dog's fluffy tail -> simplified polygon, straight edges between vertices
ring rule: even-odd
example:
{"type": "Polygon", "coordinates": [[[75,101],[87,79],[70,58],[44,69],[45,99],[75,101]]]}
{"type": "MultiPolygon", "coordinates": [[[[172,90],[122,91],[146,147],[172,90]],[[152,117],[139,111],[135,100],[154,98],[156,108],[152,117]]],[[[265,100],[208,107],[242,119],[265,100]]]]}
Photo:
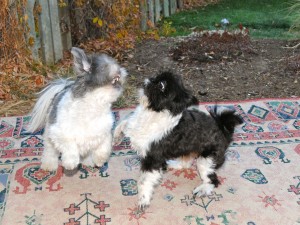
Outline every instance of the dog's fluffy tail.
{"type": "Polygon", "coordinates": [[[243,119],[238,115],[236,113],[234,109],[227,108],[214,106],[213,110],[211,111],[210,112],[211,116],[213,117],[220,128],[225,134],[232,135],[236,126],[243,123],[243,119]]]}
{"type": "Polygon", "coordinates": [[[40,92],[38,93],[39,97],[31,113],[30,112],[31,118],[30,122],[27,128],[27,131],[32,132],[33,132],[41,128],[45,125],[47,113],[53,99],[56,94],[60,92],[68,85],[75,82],[67,79],[59,79],[54,81],[45,88],[40,92]]]}

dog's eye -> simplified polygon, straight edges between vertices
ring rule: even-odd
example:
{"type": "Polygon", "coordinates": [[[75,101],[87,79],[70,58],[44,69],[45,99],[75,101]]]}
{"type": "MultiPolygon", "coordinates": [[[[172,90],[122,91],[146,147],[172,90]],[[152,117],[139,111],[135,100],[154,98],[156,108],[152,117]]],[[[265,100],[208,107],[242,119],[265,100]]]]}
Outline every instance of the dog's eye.
{"type": "Polygon", "coordinates": [[[164,91],[166,87],[166,82],[162,81],[159,83],[160,89],[162,91],[164,91]]]}

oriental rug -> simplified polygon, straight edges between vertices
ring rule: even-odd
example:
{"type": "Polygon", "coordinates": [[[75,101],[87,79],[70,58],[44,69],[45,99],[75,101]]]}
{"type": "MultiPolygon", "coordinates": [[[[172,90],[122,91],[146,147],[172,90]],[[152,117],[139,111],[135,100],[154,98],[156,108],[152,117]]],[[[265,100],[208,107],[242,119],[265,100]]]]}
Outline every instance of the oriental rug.
{"type": "MultiPolygon", "coordinates": [[[[113,225],[224,225],[264,225],[268,224],[289,225],[300,224],[300,97],[290,99],[265,99],[235,102],[221,102],[217,105],[235,108],[238,113],[243,117],[245,123],[237,128],[234,135],[234,140],[226,154],[227,161],[217,174],[221,184],[211,195],[193,199],[192,190],[202,182],[194,168],[179,170],[170,169],[165,173],[162,181],[155,191],[151,205],[144,213],[137,210],[137,181],[139,177],[140,158],[131,147],[129,138],[125,138],[120,146],[114,146],[114,150],[109,161],[101,168],[86,167],[82,165],[73,173],[64,170],[60,165],[56,172],[48,172],[40,169],[40,160],[43,149],[42,131],[31,134],[26,132],[26,127],[30,118],[26,116],[0,118],[0,216],[2,225],[86,225],[90,224],[113,225]]],[[[116,122],[129,114],[134,108],[128,109],[117,109],[113,112],[116,122]]],[[[211,103],[200,103],[199,108],[206,111],[211,107],[211,103]]]]}

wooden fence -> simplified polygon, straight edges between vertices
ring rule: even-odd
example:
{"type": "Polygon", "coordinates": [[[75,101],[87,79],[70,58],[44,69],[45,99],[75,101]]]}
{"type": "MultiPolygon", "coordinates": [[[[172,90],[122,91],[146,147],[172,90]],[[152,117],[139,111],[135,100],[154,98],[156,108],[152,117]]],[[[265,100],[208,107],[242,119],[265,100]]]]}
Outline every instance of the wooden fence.
{"type": "MultiPolygon", "coordinates": [[[[68,6],[64,7],[59,7],[56,0],[28,0],[25,10],[28,16],[27,20],[29,29],[27,36],[27,40],[30,45],[34,59],[42,59],[47,64],[52,64],[63,58],[63,51],[71,48],[72,44],[70,26],[70,12],[68,6]]],[[[141,30],[145,31],[148,27],[148,21],[151,21],[153,25],[163,17],[168,17],[182,7],[183,0],[140,0],[141,30]]]]}
{"type": "Polygon", "coordinates": [[[183,6],[183,0],[140,0],[140,4],[141,22],[141,28],[144,32],[148,27],[147,26],[147,22],[150,21],[155,25],[162,17],[168,17],[173,14],[178,10],[176,9],[181,9],[183,6]]]}
{"type": "Polygon", "coordinates": [[[65,29],[66,26],[70,27],[70,25],[67,8],[59,8],[56,0],[27,0],[27,4],[25,8],[25,12],[28,17],[27,21],[30,33],[26,34],[27,41],[31,47],[32,55],[34,59],[42,59],[45,63],[49,64],[53,64],[59,60],[63,57],[63,50],[70,49],[72,45],[71,40],[71,36],[70,29],[65,29]]]}

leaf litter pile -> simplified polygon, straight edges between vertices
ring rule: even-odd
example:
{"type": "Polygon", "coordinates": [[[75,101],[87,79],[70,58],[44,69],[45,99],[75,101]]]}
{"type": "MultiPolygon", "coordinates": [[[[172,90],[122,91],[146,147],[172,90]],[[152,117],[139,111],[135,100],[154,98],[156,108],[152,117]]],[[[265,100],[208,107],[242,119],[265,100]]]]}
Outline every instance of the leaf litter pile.
{"type": "Polygon", "coordinates": [[[205,31],[207,32],[196,33],[190,38],[179,43],[176,47],[171,50],[172,57],[174,61],[193,62],[195,61],[200,63],[222,61],[233,61],[233,60],[241,57],[245,58],[251,54],[255,54],[255,50],[251,44],[250,38],[247,32],[242,32],[230,33],[226,31],[224,32],[213,32],[205,31]]]}

